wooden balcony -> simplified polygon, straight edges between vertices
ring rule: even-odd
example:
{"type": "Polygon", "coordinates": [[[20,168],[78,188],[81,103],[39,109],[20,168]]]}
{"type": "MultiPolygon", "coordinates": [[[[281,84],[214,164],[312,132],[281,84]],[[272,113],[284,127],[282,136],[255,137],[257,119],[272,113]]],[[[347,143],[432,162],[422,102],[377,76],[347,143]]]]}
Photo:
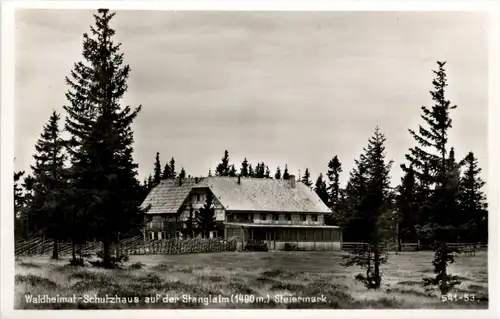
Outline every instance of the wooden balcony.
{"type": "Polygon", "coordinates": [[[254,219],[256,220],[248,219],[240,219],[236,218],[234,219],[228,219],[227,222],[236,223],[256,224],[269,225],[322,225],[324,224],[319,221],[315,221],[309,220],[304,221],[298,220],[267,220],[254,219]]]}
{"type": "Polygon", "coordinates": [[[152,222],[146,223],[146,230],[151,231],[163,231],[175,229],[173,230],[179,230],[183,229],[183,222],[168,222],[164,221],[166,222],[152,222]]]}

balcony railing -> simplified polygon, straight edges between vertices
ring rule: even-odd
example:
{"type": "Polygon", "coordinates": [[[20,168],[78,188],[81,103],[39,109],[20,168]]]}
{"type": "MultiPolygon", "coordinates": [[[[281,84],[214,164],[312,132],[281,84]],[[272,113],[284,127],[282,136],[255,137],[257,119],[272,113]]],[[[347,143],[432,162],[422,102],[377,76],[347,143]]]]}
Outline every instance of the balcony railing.
{"type": "Polygon", "coordinates": [[[228,219],[227,222],[240,223],[254,224],[273,225],[317,225],[322,223],[318,219],[318,221],[307,220],[305,221],[297,220],[267,220],[254,219],[256,220],[248,219],[228,219]]]}
{"type": "Polygon", "coordinates": [[[145,225],[148,230],[159,231],[170,229],[182,229],[183,227],[183,222],[170,222],[167,221],[163,222],[150,222],[145,225]]]}

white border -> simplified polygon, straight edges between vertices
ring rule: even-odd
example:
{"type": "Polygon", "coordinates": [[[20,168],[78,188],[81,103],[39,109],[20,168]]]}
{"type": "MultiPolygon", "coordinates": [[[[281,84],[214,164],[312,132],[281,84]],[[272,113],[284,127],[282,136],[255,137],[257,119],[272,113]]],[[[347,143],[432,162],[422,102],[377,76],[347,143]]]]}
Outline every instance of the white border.
{"type": "Polygon", "coordinates": [[[498,94],[499,83],[498,72],[500,65],[495,57],[500,57],[499,16],[498,10],[500,6],[496,1],[391,1],[300,1],[296,0],[280,1],[245,1],[241,0],[221,1],[216,0],[206,1],[185,0],[180,1],[32,1],[3,1],[1,16],[1,94],[1,167],[1,237],[1,318],[33,317],[46,318],[57,318],[64,317],[79,318],[91,316],[98,318],[105,318],[119,316],[129,318],[140,316],[162,318],[166,316],[195,318],[207,316],[217,318],[232,317],[250,318],[254,319],[256,315],[267,317],[285,315],[291,318],[313,317],[370,318],[377,316],[385,318],[498,318],[498,250],[499,231],[498,204],[498,141],[496,137],[500,135],[498,128],[499,111],[497,106],[500,101],[498,94]],[[336,310],[330,311],[308,310],[128,310],[53,310],[41,311],[13,310],[14,292],[13,204],[13,189],[12,185],[14,149],[14,42],[13,34],[15,8],[51,9],[93,9],[105,7],[116,10],[221,10],[311,11],[323,10],[376,11],[478,11],[488,10],[491,15],[489,33],[490,40],[489,123],[489,174],[487,192],[490,213],[489,236],[489,310],[336,310]]]}

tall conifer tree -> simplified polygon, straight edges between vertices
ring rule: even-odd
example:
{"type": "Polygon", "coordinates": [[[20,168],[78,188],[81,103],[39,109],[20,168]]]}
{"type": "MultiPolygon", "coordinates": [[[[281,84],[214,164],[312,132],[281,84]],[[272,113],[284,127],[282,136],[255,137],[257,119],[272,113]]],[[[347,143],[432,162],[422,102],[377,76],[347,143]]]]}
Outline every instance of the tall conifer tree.
{"type": "Polygon", "coordinates": [[[218,176],[229,176],[230,169],[229,158],[229,154],[227,150],[225,150],[224,155],[221,160],[221,161],[222,162],[217,165],[215,175],[218,176]]]}
{"type": "Polygon", "coordinates": [[[326,183],[323,179],[323,175],[324,174],[320,173],[316,181],[315,186],[315,191],[316,193],[325,204],[325,206],[328,202],[328,195],[326,183]]]}
{"type": "Polygon", "coordinates": [[[240,174],[243,177],[249,177],[248,165],[249,165],[247,160],[245,157],[244,160],[241,165],[240,174]]]}
{"type": "Polygon", "coordinates": [[[334,212],[337,210],[337,206],[339,201],[340,191],[340,174],[342,171],[342,166],[337,155],[328,163],[328,170],[327,175],[329,182],[328,188],[329,194],[329,207],[331,207],[334,212]]]}
{"type": "Polygon", "coordinates": [[[67,187],[67,179],[64,167],[65,156],[64,151],[64,143],[61,137],[61,132],[59,128],[59,122],[60,116],[54,111],[51,115],[47,124],[43,127],[43,131],[35,146],[36,153],[34,155],[35,165],[31,166],[36,184],[33,195],[33,201],[34,205],[32,206],[33,220],[40,228],[46,238],[52,238],[54,243],[53,248],[52,258],[58,259],[58,248],[57,243],[65,238],[66,223],[65,204],[64,192],[67,187]]]}
{"type": "Polygon", "coordinates": [[[284,180],[288,180],[290,176],[288,172],[287,164],[285,164],[285,169],[283,174],[283,178],[284,180]]]}
{"type": "Polygon", "coordinates": [[[161,164],[160,159],[160,154],[158,151],[156,154],[154,166],[154,175],[153,179],[154,183],[155,186],[159,184],[161,180],[162,174],[161,164]]]}
{"type": "Polygon", "coordinates": [[[145,210],[140,208],[142,200],[139,182],[136,178],[137,165],[132,158],[133,133],[131,125],[141,110],[141,106],[134,109],[121,105],[120,101],[127,89],[127,81],[131,68],[123,63],[123,55],[120,51],[120,45],[113,42],[115,31],[111,28],[110,23],[115,14],[106,9],[99,9],[94,16],[96,24],[90,27],[91,32],[83,34],[83,61],[75,63],[74,68],[66,79],[70,91],[66,94],[69,104],[63,108],[69,113],[66,122],[66,129],[72,136],[70,147],[72,167],[72,194],[68,194],[73,200],[74,222],[84,221],[87,227],[79,240],[85,240],[89,235],[103,242],[102,265],[106,267],[114,267],[115,263],[111,257],[111,245],[117,240],[120,233],[125,233],[133,229],[142,227],[145,210]]]}
{"type": "MultiPolygon", "coordinates": [[[[385,137],[377,127],[358,163],[357,174],[362,173],[362,184],[360,179],[356,182],[360,187],[353,193],[358,195],[354,199],[356,209],[350,217],[352,222],[359,225],[357,230],[360,234],[361,242],[367,243],[366,247],[358,250],[346,258],[345,266],[357,265],[363,267],[367,273],[357,275],[356,279],[363,282],[367,288],[376,289],[380,287],[382,275],[379,266],[387,261],[387,256],[383,250],[382,243],[390,237],[389,224],[392,215],[394,195],[390,185],[390,170],[393,162],[385,160],[385,137]]],[[[353,174],[350,188],[355,187],[356,175],[353,174]]]]}
{"type": "Polygon", "coordinates": [[[274,175],[275,179],[279,180],[280,178],[281,180],[282,175],[281,177],[281,171],[279,165],[276,170],[275,177],[274,175]]]}
{"type": "Polygon", "coordinates": [[[170,174],[168,178],[175,179],[177,177],[177,173],[175,167],[175,161],[174,157],[172,157],[169,163],[170,165],[170,174]]]}
{"type": "Polygon", "coordinates": [[[14,218],[15,222],[14,227],[14,231],[15,239],[24,238],[25,236],[22,212],[24,205],[24,201],[23,190],[21,186],[21,179],[25,172],[23,171],[14,172],[14,218]]]}
{"type": "Polygon", "coordinates": [[[434,88],[430,92],[434,104],[431,108],[424,106],[420,107],[423,113],[421,117],[427,126],[420,125],[418,131],[409,130],[410,134],[414,138],[418,145],[410,149],[410,153],[405,156],[412,167],[421,186],[425,185],[429,186],[430,196],[423,201],[419,201],[419,219],[420,225],[417,226],[418,236],[433,244],[435,252],[434,269],[437,277],[424,279],[426,285],[437,285],[443,294],[447,293],[449,289],[458,283],[455,276],[447,274],[447,266],[454,261],[454,250],[446,245],[449,240],[456,239],[454,230],[452,226],[452,220],[456,212],[458,194],[455,191],[450,173],[454,168],[450,166],[448,150],[448,131],[452,127],[451,110],[457,108],[444,96],[447,85],[447,77],[444,67],[446,62],[437,61],[438,69],[433,71],[435,76],[432,82],[434,88]]]}
{"type": "Polygon", "coordinates": [[[469,152],[462,162],[464,169],[464,173],[461,179],[460,188],[460,205],[461,219],[460,223],[464,226],[464,230],[468,230],[467,238],[468,242],[477,242],[488,243],[488,214],[486,196],[481,189],[484,187],[485,183],[480,176],[481,169],[478,165],[478,161],[473,152],[469,152]]]}
{"type": "Polygon", "coordinates": [[[417,235],[415,225],[418,224],[417,215],[418,214],[417,207],[418,203],[416,197],[416,181],[414,172],[412,167],[410,166],[406,171],[401,180],[401,183],[398,188],[397,202],[398,216],[398,225],[399,231],[398,238],[399,240],[398,245],[402,242],[417,242],[417,235]]]}
{"type": "Polygon", "coordinates": [[[301,180],[303,184],[309,187],[313,186],[312,185],[312,182],[310,178],[310,174],[308,168],[306,168],[304,175],[301,180]]]}

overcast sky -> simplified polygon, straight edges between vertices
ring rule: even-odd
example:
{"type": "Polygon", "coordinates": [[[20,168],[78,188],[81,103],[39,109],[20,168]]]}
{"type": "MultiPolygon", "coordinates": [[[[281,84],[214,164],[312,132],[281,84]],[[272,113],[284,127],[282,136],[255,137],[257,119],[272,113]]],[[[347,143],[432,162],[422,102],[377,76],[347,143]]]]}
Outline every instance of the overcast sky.
{"type": "MultiPolygon", "coordinates": [[[[346,181],[350,171],[377,124],[385,135],[388,159],[395,160],[392,172],[394,184],[400,181],[404,153],[415,144],[407,130],[417,128],[420,121],[420,105],[431,105],[430,91],[436,60],[445,60],[449,79],[448,98],[459,107],[452,112],[453,124],[450,140],[459,158],[472,150],[478,157],[487,180],[488,56],[487,17],[484,13],[370,12],[209,12],[119,11],[113,22],[117,41],[121,42],[126,62],[131,68],[128,91],[122,103],[133,106],[144,105],[135,123],[135,159],[139,164],[139,176],[141,180],[152,172],[156,151],[161,153],[162,163],[174,155],[179,170],[182,165],[190,175],[206,175],[210,167],[213,171],[226,149],[238,169],[244,156],[254,165],[259,160],[268,164],[273,174],[278,164],[282,169],[287,162],[291,174],[309,167],[314,179],[321,172],[325,173],[328,161],[337,154],[344,167],[342,182],[346,181]]],[[[24,10],[16,13],[16,169],[27,169],[33,162],[34,145],[52,110],[63,112],[66,88],[64,81],[75,61],[81,60],[82,35],[93,22],[92,11],[24,10]]]]}

